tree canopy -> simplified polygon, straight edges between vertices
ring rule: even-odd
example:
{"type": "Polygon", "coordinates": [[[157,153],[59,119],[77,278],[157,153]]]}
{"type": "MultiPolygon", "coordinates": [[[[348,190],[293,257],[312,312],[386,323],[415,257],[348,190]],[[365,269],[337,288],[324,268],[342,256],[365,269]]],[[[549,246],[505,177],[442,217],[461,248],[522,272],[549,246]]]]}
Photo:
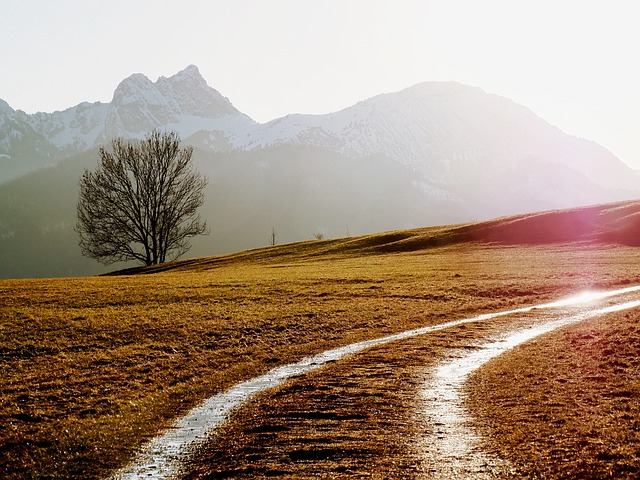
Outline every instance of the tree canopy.
{"type": "Polygon", "coordinates": [[[181,148],[179,136],[174,132],[161,132],[154,130],[141,141],[130,141],[118,138],[111,141],[111,152],[102,146],[99,152],[98,168],[94,171],[85,170],[80,180],[80,191],[78,204],[76,229],[80,237],[80,246],[84,255],[106,264],[122,261],[137,260],[146,265],[152,265],[175,259],[187,252],[190,248],[189,239],[194,236],[208,233],[206,223],[200,219],[197,210],[204,202],[204,189],[207,184],[207,179],[194,169],[192,163],[192,147],[181,148]]]}

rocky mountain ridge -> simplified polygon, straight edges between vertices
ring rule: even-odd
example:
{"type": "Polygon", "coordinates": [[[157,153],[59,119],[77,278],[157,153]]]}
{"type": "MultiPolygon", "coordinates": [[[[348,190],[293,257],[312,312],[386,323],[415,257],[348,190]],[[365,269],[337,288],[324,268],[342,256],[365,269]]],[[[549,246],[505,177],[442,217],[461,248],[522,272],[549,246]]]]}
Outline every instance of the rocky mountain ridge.
{"type": "Polygon", "coordinates": [[[20,110],[14,110],[5,102],[0,99],[0,155],[6,167],[0,174],[0,183],[41,167],[56,164],[64,158],[107,143],[114,137],[139,138],[154,128],[176,129],[184,139],[201,130],[230,132],[238,128],[255,124],[250,118],[242,114],[225,97],[209,86],[193,64],[170,78],[161,77],[154,83],[142,74],[134,74],[123,80],[115,90],[112,101],[108,103],[91,103],[85,102],[62,111],[29,115],[20,110]],[[22,145],[27,138],[31,144],[37,144],[37,148],[26,151],[22,145]]]}
{"type": "Polygon", "coordinates": [[[629,176],[629,168],[609,152],[592,142],[567,135],[537,116],[528,109],[509,100],[456,82],[425,82],[395,93],[379,95],[337,112],[321,115],[292,114],[261,125],[235,108],[229,100],[207,84],[196,66],[191,65],[169,78],[161,77],[154,83],[142,74],[133,74],[119,84],[110,103],[82,103],[63,111],[28,115],[0,100],[0,183],[43,166],[54,165],[66,157],[109,142],[113,137],[140,138],[153,128],[176,130],[185,142],[212,151],[249,150],[287,144],[320,147],[350,157],[362,158],[368,155],[384,155],[415,170],[427,190],[439,190],[512,174],[530,164],[548,164],[573,170],[598,186],[618,193],[639,188],[637,179],[629,176]]]}

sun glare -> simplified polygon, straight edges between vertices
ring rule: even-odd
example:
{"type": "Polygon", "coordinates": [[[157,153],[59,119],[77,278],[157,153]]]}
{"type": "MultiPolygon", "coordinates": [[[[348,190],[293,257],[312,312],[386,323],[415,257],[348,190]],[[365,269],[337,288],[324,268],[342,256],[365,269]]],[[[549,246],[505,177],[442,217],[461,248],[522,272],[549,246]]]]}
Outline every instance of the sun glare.
{"type": "Polygon", "coordinates": [[[548,306],[559,307],[575,305],[589,303],[597,300],[601,300],[612,296],[617,295],[634,292],[640,290],[640,286],[633,286],[615,290],[605,291],[585,290],[569,297],[548,304],[548,306]]]}
{"type": "Polygon", "coordinates": [[[577,304],[588,303],[596,300],[602,297],[602,292],[595,291],[591,290],[588,290],[581,292],[574,296],[565,299],[572,304],[577,304]]]}
{"type": "Polygon", "coordinates": [[[603,298],[603,292],[601,292],[590,290],[585,290],[569,297],[564,298],[551,303],[547,306],[556,307],[562,307],[583,304],[587,303],[603,298]]]}

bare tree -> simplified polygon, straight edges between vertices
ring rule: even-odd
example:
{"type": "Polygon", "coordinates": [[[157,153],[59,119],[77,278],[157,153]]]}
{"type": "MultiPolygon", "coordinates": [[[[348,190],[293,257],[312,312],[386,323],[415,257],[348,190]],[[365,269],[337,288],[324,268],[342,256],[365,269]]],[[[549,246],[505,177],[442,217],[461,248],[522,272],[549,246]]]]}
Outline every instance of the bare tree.
{"type": "Polygon", "coordinates": [[[86,169],[80,180],[80,193],[77,209],[77,222],[76,229],[80,236],[80,246],[84,255],[106,264],[122,261],[137,260],[147,265],[157,264],[177,258],[190,249],[188,238],[207,233],[206,222],[202,222],[196,212],[204,202],[204,189],[207,184],[207,179],[193,169],[191,159],[193,147],[180,148],[180,137],[174,132],[165,133],[154,130],[141,141],[112,140],[111,153],[103,147],[99,152],[100,159],[95,173],[86,169]]]}

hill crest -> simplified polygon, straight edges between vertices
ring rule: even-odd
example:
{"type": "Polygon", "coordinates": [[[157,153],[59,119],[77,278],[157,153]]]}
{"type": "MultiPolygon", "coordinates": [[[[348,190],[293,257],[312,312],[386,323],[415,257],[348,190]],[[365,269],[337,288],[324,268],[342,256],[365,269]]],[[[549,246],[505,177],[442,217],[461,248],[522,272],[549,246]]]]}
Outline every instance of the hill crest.
{"type": "Polygon", "coordinates": [[[205,257],[176,261],[154,266],[133,268],[112,272],[105,275],[151,274],[162,272],[214,268],[231,263],[271,263],[296,262],[304,260],[369,255],[411,253],[466,243],[478,246],[495,244],[502,245],[541,247],[547,246],[573,244],[578,248],[582,245],[619,245],[640,248],[640,200],[511,216],[481,222],[403,230],[329,240],[316,240],[264,247],[213,257],[205,257]]]}

